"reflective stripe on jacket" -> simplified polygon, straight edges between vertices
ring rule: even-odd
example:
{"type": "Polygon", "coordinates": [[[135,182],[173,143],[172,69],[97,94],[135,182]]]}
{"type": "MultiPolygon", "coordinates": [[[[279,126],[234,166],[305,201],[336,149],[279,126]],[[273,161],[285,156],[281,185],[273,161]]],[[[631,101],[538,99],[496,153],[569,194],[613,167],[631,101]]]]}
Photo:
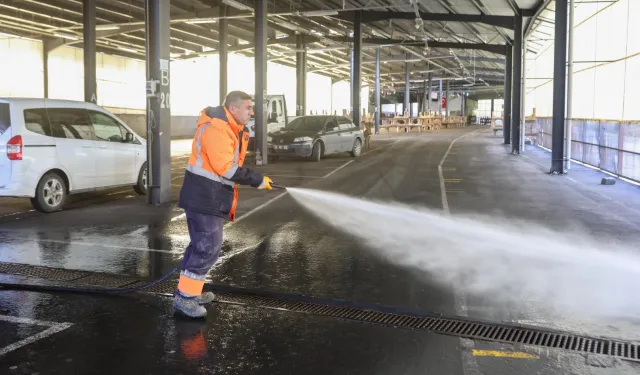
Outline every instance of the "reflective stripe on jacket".
{"type": "Polygon", "coordinates": [[[182,188],[180,192],[178,207],[205,214],[219,216],[234,221],[238,197],[237,185],[249,185],[257,188],[262,182],[263,176],[259,173],[243,166],[249,140],[249,133],[244,131],[244,126],[237,124],[225,107],[208,107],[200,113],[192,146],[192,152],[187,167],[182,188]]]}

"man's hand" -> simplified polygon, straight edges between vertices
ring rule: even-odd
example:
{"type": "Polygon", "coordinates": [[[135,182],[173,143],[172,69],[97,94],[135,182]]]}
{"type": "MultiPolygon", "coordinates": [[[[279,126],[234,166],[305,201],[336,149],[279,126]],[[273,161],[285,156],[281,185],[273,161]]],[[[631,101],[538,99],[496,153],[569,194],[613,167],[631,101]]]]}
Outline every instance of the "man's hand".
{"type": "Polygon", "coordinates": [[[258,186],[258,189],[261,189],[272,190],[272,186],[271,185],[273,181],[268,177],[264,175],[262,183],[258,186]]]}

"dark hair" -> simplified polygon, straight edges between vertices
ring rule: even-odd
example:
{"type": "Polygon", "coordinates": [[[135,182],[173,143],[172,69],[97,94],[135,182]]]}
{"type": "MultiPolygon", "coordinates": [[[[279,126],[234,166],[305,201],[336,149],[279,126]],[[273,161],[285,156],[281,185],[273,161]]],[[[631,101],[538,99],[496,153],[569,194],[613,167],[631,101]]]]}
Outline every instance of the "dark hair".
{"type": "Polygon", "coordinates": [[[232,91],[227,94],[227,95],[224,102],[224,107],[229,108],[232,104],[237,106],[240,102],[248,100],[252,100],[252,97],[248,94],[242,91],[232,91]]]}

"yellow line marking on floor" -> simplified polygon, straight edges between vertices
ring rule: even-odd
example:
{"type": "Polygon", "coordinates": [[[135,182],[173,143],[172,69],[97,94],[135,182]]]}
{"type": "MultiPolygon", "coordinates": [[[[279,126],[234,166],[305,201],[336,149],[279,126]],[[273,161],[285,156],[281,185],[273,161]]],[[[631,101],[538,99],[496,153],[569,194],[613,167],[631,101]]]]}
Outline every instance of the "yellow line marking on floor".
{"type": "Polygon", "coordinates": [[[472,352],[473,355],[479,357],[499,357],[506,358],[529,359],[540,359],[540,357],[538,356],[523,352],[513,352],[490,350],[480,350],[474,349],[472,352]]]}

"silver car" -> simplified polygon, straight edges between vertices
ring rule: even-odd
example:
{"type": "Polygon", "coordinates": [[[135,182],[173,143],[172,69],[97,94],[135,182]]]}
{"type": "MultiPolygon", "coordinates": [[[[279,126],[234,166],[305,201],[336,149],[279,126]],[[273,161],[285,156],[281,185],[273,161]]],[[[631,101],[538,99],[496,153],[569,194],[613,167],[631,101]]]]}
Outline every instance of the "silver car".
{"type": "Polygon", "coordinates": [[[361,155],[364,136],[363,131],[349,119],[343,116],[323,115],[297,117],[281,130],[270,134],[268,138],[268,152],[275,158],[288,156],[309,158],[318,162],[323,156],[336,153],[348,152],[354,157],[361,155]]]}

